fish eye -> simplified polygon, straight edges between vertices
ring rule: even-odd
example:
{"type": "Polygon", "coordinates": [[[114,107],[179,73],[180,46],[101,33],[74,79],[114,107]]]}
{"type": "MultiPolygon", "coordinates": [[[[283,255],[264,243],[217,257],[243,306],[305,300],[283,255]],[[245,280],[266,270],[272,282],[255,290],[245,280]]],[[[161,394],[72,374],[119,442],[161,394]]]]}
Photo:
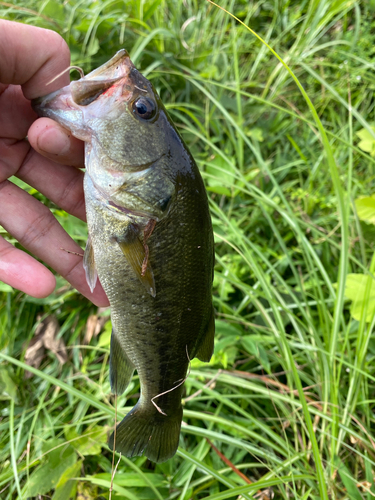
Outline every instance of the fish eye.
{"type": "Polygon", "coordinates": [[[156,114],[157,109],[154,101],[146,97],[141,96],[134,101],[132,105],[132,109],[134,114],[138,117],[144,120],[149,120],[153,118],[156,114]]]}

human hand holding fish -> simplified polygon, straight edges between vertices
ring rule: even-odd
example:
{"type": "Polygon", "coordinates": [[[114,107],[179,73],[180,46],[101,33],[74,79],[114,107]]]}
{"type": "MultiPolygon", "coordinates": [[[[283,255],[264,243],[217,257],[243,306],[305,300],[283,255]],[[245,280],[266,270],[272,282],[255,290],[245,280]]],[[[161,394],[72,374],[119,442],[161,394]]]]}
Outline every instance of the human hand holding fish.
{"type": "MultiPolygon", "coordinates": [[[[0,224],[29,251],[54,269],[94,303],[101,306],[109,304],[107,298],[99,283],[92,294],[87,284],[82,264],[82,257],[60,250],[64,248],[80,254],[81,249],[62,228],[47,207],[8,180],[11,176],[15,176],[32,186],[63,209],[81,219],[86,219],[83,191],[83,174],[77,167],[83,167],[83,143],[54,121],[47,118],[37,118],[30,105],[30,99],[47,93],[69,83],[69,74],[64,74],[46,88],[46,83],[70,65],[70,52],[64,40],[55,32],[0,19],[0,224]]],[[[28,254],[18,249],[0,237],[0,280],[35,297],[45,297],[54,291],[55,278],[47,268],[28,254]]]]}

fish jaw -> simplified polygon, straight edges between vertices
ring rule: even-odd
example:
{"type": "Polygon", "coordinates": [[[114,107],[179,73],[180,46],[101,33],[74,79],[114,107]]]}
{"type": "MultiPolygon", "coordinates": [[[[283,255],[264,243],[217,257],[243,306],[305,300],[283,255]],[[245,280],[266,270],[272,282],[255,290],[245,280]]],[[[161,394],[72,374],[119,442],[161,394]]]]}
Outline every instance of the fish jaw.
{"type": "Polygon", "coordinates": [[[81,109],[72,99],[70,85],[61,89],[42,97],[32,100],[32,108],[39,114],[37,115],[50,118],[56,121],[61,125],[71,131],[78,138],[85,141],[90,141],[90,135],[84,130],[83,121],[83,115],[81,109]]]}
{"type": "Polygon", "coordinates": [[[92,71],[78,81],[96,80],[119,79],[125,77],[135,67],[131,61],[128,53],[125,49],[121,49],[108,61],[101,66],[92,71]]]}

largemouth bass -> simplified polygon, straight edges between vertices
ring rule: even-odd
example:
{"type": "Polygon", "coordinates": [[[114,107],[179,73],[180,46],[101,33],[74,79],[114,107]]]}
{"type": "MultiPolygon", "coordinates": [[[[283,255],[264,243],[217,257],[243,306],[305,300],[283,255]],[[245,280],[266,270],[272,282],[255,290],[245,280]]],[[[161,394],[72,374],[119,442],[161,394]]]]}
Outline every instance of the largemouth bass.
{"type": "Polygon", "coordinates": [[[140,379],[141,395],[137,404],[124,418],[110,438],[110,446],[127,456],[146,455],[151,461],[162,462],[174,456],[178,446],[182,416],[181,396],[190,360],[196,357],[203,361],[210,361],[214,343],[214,315],[211,295],[214,259],[212,227],[204,185],[198,169],[184,142],[178,133],[153,86],[134,66],[125,50],[121,50],[107,63],[66,87],[33,101],[33,106],[40,116],[50,117],[71,131],[73,135],[85,142],[85,165],[84,188],[89,235],[83,261],[88,283],[93,291],[98,277],[109,299],[113,329],[111,338],[110,369],[111,391],[116,394],[123,394],[136,368],[140,379]]]}

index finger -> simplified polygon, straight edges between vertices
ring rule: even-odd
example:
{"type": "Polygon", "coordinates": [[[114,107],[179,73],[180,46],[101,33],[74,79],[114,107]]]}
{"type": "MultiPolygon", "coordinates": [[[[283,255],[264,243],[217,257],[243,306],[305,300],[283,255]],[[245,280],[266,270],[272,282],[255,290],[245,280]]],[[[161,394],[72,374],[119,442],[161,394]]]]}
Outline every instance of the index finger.
{"type": "Polygon", "coordinates": [[[53,31],[5,20],[0,20],[0,82],[6,84],[21,85],[25,98],[30,99],[45,95],[70,83],[69,73],[65,73],[48,86],[45,84],[70,65],[70,52],[66,43],[60,35],[53,31]]]}

